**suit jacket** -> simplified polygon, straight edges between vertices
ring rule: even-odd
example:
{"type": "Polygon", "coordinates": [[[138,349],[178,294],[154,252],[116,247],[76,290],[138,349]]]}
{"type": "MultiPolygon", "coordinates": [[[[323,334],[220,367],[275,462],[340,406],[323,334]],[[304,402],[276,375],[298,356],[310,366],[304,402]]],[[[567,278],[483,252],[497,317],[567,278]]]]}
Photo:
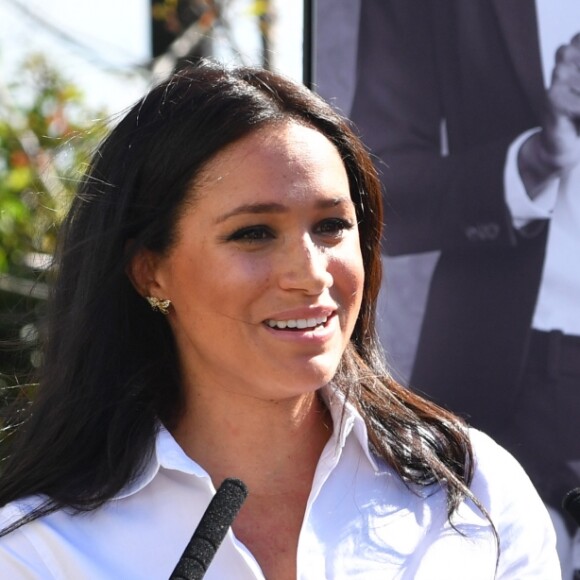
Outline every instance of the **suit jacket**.
{"type": "Polygon", "coordinates": [[[518,382],[526,352],[530,327],[541,277],[548,223],[536,221],[522,232],[514,230],[504,197],[503,172],[508,145],[523,131],[540,125],[545,96],[537,34],[535,2],[528,0],[362,0],[357,59],[357,82],[350,116],[374,154],[380,158],[385,192],[386,224],[383,249],[393,255],[442,250],[431,283],[411,383],[443,405],[468,416],[471,423],[498,436],[517,402],[518,382]]]}

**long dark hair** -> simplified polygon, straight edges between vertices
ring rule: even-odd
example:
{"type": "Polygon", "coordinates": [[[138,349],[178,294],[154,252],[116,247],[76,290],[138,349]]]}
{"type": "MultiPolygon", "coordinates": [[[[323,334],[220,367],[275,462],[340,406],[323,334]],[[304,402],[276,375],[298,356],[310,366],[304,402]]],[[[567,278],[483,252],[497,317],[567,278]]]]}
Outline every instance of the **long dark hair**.
{"type": "Polygon", "coordinates": [[[174,227],[189,187],[206,163],[221,149],[264,125],[294,119],[319,131],[337,147],[346,168],[358,219],[365,274],[362,307],[350,342],[333,382],[360,411],[368,427],[372,450],[386,460],[406,482],[423,486],[445,481],[449,515],[469,492],[473,460],[467,430],[459,419],[397,384],[385,370],[374,330],[375,304],[381,280],[380,244],[382,224],[381,187],[369,155],[346,121],[309,90],[274,73],[252,68],[229,69],[205,62],[201,66],[185,68],[149,92],[126,115],[99,148],[62,227],[57,252],[39,389],[23,423],[18,429],[0,479],[0,506],[28,495],[42,495],[47,501],[16,526],[65,506],[82,512],[99,507],[135,478],[151,452],[159,419],[171,429],[183,406],[175,344],[167,321],[152,311],[131,285],[125,271],[134,254],[144,247],[163,254],[171,247],[174,227]]]}

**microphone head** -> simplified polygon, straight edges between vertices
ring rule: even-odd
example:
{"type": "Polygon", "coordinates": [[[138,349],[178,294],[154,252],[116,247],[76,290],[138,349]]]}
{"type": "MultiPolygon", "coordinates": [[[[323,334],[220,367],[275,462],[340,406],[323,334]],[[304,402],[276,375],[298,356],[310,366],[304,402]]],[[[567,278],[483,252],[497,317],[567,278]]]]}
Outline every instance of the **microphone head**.
{"type": "Polygon", "coordinates": [[[562,506],[574,519],[576,523],[580,526],[580,486],[569,491],[564,497],[562,502],[562,506]]]}
{"type": "Polygon", "coordinates": [[[239,479],[231,478],[227,478],[221,484],[198,525],[197,532],[198,536],[202,536],[217,547],[220,544],[241,508],[247,496],[248,492],[246,485],[239,479]]]}
{"type": "Polygon", "coordinates": [[[169,580],[201,580],[214,557],[216,552],[224,538],[247,497],[248,491],[246,486],[241,480],[227,477],[219,487],[202,517],[191,539],[171,575],[169,580]]]}

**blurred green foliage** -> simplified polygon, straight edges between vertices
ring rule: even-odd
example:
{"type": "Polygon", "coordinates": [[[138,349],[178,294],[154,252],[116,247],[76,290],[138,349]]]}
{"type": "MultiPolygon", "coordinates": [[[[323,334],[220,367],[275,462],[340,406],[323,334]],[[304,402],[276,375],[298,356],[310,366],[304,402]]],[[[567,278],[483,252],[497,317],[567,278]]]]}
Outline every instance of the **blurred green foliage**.
{"type": "Polygon", "coordinates": [[[56,234],[91,152],[107,131],[104,111],[93,111],[86,105],[82,94],[75,85],[62,77],[54,66],[50,65],[42,55],[28,57],[19,69],[18,78],[7,84],[0,83],[0,410],[18,395],[29,395],[30,389],[21,384],[40,361],[37,340],[42,331],[42,313],[47,293],[45,280],[56,243],[56,234]]]}
{"type": "Polygon", "coordinates": [[[55,68],[51,67],[42,56],[33,56],[24,62],[18,79],[2,89],[0,96],[0,273],[29,277],[38,261],[43,266],[43,257],[49,256],[54,249],[56,229],[65,212],[78,179],[92,147],[104,135],[105,125],[97,120],[103,117],[102,112],[91,111],[84,105],[82,95],[74,85],[62,78],[55,68]]]}

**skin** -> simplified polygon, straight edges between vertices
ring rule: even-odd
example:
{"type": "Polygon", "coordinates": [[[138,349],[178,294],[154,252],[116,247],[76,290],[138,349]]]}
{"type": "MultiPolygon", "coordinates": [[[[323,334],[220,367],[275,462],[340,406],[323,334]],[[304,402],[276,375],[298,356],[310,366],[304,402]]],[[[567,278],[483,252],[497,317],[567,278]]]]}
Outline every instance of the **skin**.
{"type": "Polygon", "coordinates": [[[547,109],[541,130],[533,135],[523,144],[518,157],[519,170],[528,193],[532,199],[544,190],[549,181],[562,176],[580,164],[580,34],[576,34],[567,45],[563,45],[558,51],[550,85],[547,94],[547,109]]]}
{"type": "Polygon", "coordinates": [[[227,476],[241,477],[251,492],[233,527],[235,535],[251,550],[268,578],[295,578],[298,539],[318,459],[331,433],[332,422],[315,392],[332,379],[354,328],[361,304],[364,274],[355,209],[351,200],[347,175],[338,151],[321,133],[292,121],[259,129],[214,156],[193,186],[193,195],[177,224],[177,241],[164,257],[143,251],[133,262],[130,275],[141,294],[172,299],[168,320],[175,335],[184,378],[185,407],[183,416],[173,434],[184,450],[207,470],[216,486],[227,476]],[[314,319],[314,327],[289,329],[278,326],[311,326],[314,319]]]}

